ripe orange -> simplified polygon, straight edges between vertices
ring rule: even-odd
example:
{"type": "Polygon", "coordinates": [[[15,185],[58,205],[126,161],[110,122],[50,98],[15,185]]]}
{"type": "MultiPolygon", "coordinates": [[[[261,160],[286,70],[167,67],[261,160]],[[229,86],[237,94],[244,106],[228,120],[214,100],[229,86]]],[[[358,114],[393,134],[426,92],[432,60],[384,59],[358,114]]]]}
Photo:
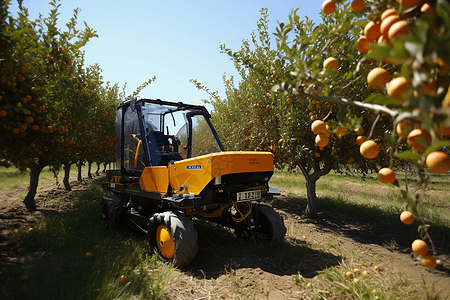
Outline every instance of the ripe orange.
{"type": "Polygon", "coordinates": [[[314,134],[318,134],[323,133],[326,131],[326,123],[321,120],[315,120],[311,125],[311,129],[314,134]]]}
{"type": "Polygon", "coordinates": [[[360,145],[366,141],[367,141],[367,138],[365,136],[361,135],[362,136],[358,136],[356,139],[356,143],[359,145],[360,145]]]}
{"type": "Polygon", "coordinates": [[[429,4],[428,3],[424,3],[421,7],[420,11],[424,13],[433,12],[435,11],[433,7],[429,4]]]}
{"type": "Polygon", "coordinates": [[[427,155],[426,160],[426,164],[430,171],[434,173],[444,173],[450,169],[450,159],[448,155],[445,152],[441,151],[434,151],[427,155]]]}
{"type": "Polygon", "coordinates": [[[351,9],[354,11],[362,10],[366,9],[366,7],[363,0],[353,0],[351,4],[351,9]]]}
{"type": "Polygon", "coordinates": [[[363,135],[364,133],[364,129],[362,127],[358,127],[356,130],[356,134],[359,135],[363,135]]]}
{"type": "Polygon", "coordinates": [[[90,258],[94,255],[90,252],[87,252],[84,257],[86,258],[90,258]]]}
{"type": "Polygon", "coordinates": [[[315,140],[316,145],[320,147],[324,147],[328,145],[329,141],[329,137],[324,133],[319,133],[321,134],[317,134],[315,140]]]}
{"type": "Polygon", "coordinates": [[[364,34],[368,39],[372,41],[376,40],[381,36],[380,25],[379,23],[375,23],[374,21],[371,21],[367,23],[364,29],[364,34]]]}
{"type": "Polygon", "coordinates": [[[410,25],[409,25],[408,21],[404,20],[401,20],[391,25],[388,31],[388,36],[387,34],[388,39],[392,39],[398,37],[408,34],[412,30],[410,25]]]}
{"type": "Polygon", "coordinates": [[[391,8],[387,9],[382,13],[380,17],[381,21],[382,21],[388,17],[389,16],[394,15],[398,15],[398,11],[394,8],[391,8]]]}
{"type": "Polygon", "coordinates": [[[428,247],[426,242],[421,239],[417,239],[415,240],[414,240],[411,246],[412,249],[415,254],[424,256],[423,255],[427,254],[428,250],[428,247]]]}
{"type": "Polygon", "coordinates": [[[376,88],[384,89],[386,85],[389,81],[390,79],[390,75],[388,71],[383,68],[379,67],[376,67],[369,72],[367,76],[367,81],[369,86],[373,89],[378,89],[376,88]]]}
{"type": "Polygon", "coordinates": [[[407,100],[405,96],[406,92],[411,88],[411,80],[405,77],[397,77],[392,80],[389,84],[387,91],[388,96],[392,98],[393,99],[402,101],[402,105],[407,100]]]}
{"type": "Polygon", "coordinates": [[[407,225],[412,224],[414,220],[414,218],[413,214],[409,211],[404,211],[400,214],[400,218],[401,222],[407,225]]]}
{"type": "Polygon", "coordinates": [[[345,273],[346,276],[350,278],[353,278],[353,273],[350,271],[349,271],[345,273]]]}
{"type": "Polygon", "coordinates": [[[413,130],[408,134],[407,139],[407,144],[414,148],[416,150],[421,152],[425,152],[426,151],[426,147],[420,143],[426,142],[426,144],[430,144],[431,142],[431,136],[426,130],[419,128],[413,130]]]}
{"type": "Polygon", "coordinates": [[[399,122],[396,127],[396,132],[398,136],[405,139],[411,130],[413,125],[411,122],[407,121],[401,121],[403,122],[399,122]]]}
{"type": "Polygon", "coordinates": [[[432,78],[430,78],[429,81],[422,84],[421,89],[422,93],[426,96],[431,94],[435,94],[436,93],[438,89],[438,85],[436,81],[432,78]]]}
{"type": "Polygon", "coordinates": [[[427,267],[427,268],[434,269],[437,265],[436,259],[430,254],[425,254],[424,256],[423,254],[422,261],[423,265],[427,267]]]}
{"type": "Polygon", "coordinates": [[[389,184],[390,183],[394,183],[396,179],[395,177],[395,173],[392,169],[388,168],[383,168],[379,170],[378,174],[378,178],[381,183],[389,184]]]}
{"type": "Polygon", "coordinates": [[[337,136],[341,137],[341,136],[345,135],[347,129],[345,128],[347,127],[340,126],[336,128],[334,132],[337,136]]]}
{"type": "Polygon", "coordinates": [[[379,271],[381,268],[379,265],[375,265],[374,268],[375,271],[379,271]]]}
{"type": "Polygon", "coordinates": [[[330,14],[335,12],[336,8],[336,3],[332,0],[325,0],[322,5],[322,10],[324,14],[330,14]]]}
{"type": "Polygon", "coordinates": [[[339,67],[339,63],[337,59],[333,57],[328,57],[323,63],[323,69],[327,69],[329,67],[336,70],[337,71],[339,67]]]}
{"type": "Polygon", "coordinates": [[[5,117],[7,114],[5,110],[0,110],[0,117],[5,117]]]}
{"type": "Polygon", "coordinates": [[[402,10],[406,10],[413,7],[421,5],[423,1],[421,0],[397,0],[395,1],[401,4],[402,4],[402,10]]]}
{"type": "Polygon", "coordinates": [[[359,37],[356,43],[356,47],[357,51],[361,52],[362,53],[366,53],[370,50],[370,46],[372,42],[365,36],[360,36],[362,37],[359,37]]]}
{"type": "Polygon", "coordinates": [[[381,34],[385,37],[388,38],[388,33],[391,26],[398,21],[400,21],[400,16],[396,14],[393,14],[388,16],[383,20],[382,21],[380,27],[381,34]]]}
{"type": "Polygon", "coordinates": [[[360,147],[360,152],[363,157],[367,159],[373,159],[378,156],[379,151],[379,147],[375,142],[371,140],[366,140],[368,141],[363,142],[360,147]]]}

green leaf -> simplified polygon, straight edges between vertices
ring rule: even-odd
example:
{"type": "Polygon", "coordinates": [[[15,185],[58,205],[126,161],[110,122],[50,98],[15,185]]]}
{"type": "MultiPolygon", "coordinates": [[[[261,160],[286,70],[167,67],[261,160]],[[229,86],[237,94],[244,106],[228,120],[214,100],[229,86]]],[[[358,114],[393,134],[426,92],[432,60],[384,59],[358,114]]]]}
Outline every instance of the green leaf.
{"type": "Polygon", "coordinates": [[[384,95],[380,93],[376,93],[378,94],[373,94],[368,97],[363,101],[366,103],[376,104],[383,105],[396,105],[401,104],[401,101],[393,99],[384,95]]]}
{"type": "Polygon", "coordinates": [[[450,145],[450,140],[442,140],[431,146],[426,149],[425,155],[427,155],[432,152],[434,151],[441,150],[443,147],[448,146],[450,145]]]}
{"type": "Polygon", "coordinates": [[[422,157],[422,155],[418,153],[410,151],[404,151],[406,152],[398,153],[396,156],[397,158],[402,159],[416,160],[420,160],[422,157]]]}

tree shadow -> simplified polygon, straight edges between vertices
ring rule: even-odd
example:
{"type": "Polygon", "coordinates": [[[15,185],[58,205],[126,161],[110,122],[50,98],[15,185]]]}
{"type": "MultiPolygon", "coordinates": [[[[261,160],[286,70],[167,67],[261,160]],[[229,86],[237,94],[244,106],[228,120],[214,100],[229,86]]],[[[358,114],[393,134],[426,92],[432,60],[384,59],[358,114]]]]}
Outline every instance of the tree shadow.
{"type": "Polygon", "coordinates": [[[266,243],[258,243],[254,241],[247,241],[237,238],[232,229],[228,229],[219,225],[198,219],[195,223],[198,234],[198,243],[199,249],[196,257],[186,270],[190,272],[195,277],[203,279],[216,279],[220,276],[229,273],[230,271],[245,268],[260,269],[267,272],[281,276],[301,273],[303,277],[311,278],[317,275],[320,271],[332,266],[338,265],[342,258],[333,254],[309,248],[305,241],[295,238],[287,237],[281,245],[270,245],[266,243]]]}

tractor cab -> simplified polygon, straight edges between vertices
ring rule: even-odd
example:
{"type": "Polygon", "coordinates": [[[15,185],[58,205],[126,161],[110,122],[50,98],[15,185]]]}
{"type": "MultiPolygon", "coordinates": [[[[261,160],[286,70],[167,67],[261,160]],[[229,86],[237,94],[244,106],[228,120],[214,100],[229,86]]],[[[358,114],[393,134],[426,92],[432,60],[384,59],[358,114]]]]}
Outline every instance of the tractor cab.
{"type": "Polygon", "coordinates": [[[202,106],[193,105],[141,98],[135,98],[122,102],[116,114],[116,139],[117,143],[116,154],[117,167],[121,169],[123,174],[131,175],[142,172],[145,167],[156,166],[167,166],[177,161],[212,153],[220,152],[224,149],[211,123],[208,111],[202,106]]]}

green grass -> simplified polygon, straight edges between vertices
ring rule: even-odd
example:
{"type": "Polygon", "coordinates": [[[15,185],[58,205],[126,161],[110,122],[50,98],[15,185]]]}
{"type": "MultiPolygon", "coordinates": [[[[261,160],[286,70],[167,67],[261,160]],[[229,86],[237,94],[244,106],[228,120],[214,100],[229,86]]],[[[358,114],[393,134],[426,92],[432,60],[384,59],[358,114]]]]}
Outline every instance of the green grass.
{"type": "Polygon", "coordinates": [[[103,194],[103,189],[93,184],[86,191],[81,194],[74,204],[76,211],[41,222],[32,227],[22,228],[9,231],[7,238],[15,244],[18,252],[29,257],[31,261],[26,270],[8,269],[11,281],[4,283],[4,293],[13,298],[24,296],[29,299],[160,299],[164,296],[163,287],[175,277],[175,273],[171,267],[160,263],[155,256],[147,252],[149,248],[145,238],[129,236],[125,233],[119,233],[109,232],[100,220],[101,208],[98,202],[103,194]],[[13,283],[20,277],[27,282],[19,292],[13,283]],[[87,252],[92,253],[92,257],[85,257],[87,252]]]}
{"type": "MultiPolygon", "coordinates": [[[[405,208],[404,201],[398,188],[391,185],[380,184],[375,174],[368,175],[364,178],[356,175],[343,175],[331,173],[320,178],[316,183],[317,205],[318,209],[323,210],[334,210],[339,211],[348,215],[357,217],[363,220],[378,222],[383,219],[383,223],[392,226],[402,226],[398,221],[399,215],[405,208]],[[350,188],[346,185],[351,184],[350,188]]],[[[419,211],[432,226],[450,228],[450,193],[444,201],[438,201],[435,196],[426,197],[427,190],[418,203],[419,211]]],[[[306,193],[304,176],[300,173],[296,173],[276,171],[270,182],[271,186],[277,187],[283,190],[289,190],[288,197],[296,201],[300,201],[306,205],[306,193]],[[299,197],[294,191],[300,191],[303,197],[299,197]]],[[[428,187],[428,191],[436,190],[447,191],[450,186],[450,176],[432,176],[428,187]]],[[[408,179],[410,189],[417,188],[417,180],[408,179]]],[[[403,178],[399,175],[400,187],[403,178]]]]}

